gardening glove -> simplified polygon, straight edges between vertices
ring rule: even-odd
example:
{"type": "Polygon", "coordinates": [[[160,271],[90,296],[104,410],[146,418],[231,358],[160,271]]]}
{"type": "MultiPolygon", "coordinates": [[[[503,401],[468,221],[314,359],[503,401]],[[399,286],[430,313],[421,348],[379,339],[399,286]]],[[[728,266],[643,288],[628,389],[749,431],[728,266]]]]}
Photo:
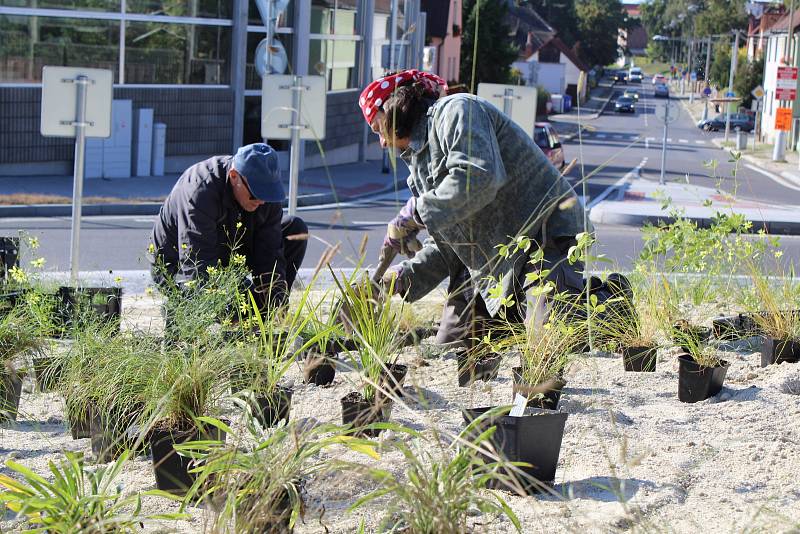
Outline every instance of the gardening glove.
{"type": "Polygon", "coordinates": [[[410,282],[407,278],[403,276],[404,272],[402,265],[396,265],[389,267],[381,280],[385,292],[388,292],[391,287],[391,295],[405,295],[410,287],[410,282]]]}
{"type": "Polygon", "coordinates": [[[399,253],[405,254],[410,258],[414,256],[418,251],[422,249],[422,244],[417,238],[418,231],[425,228],[425,227],[416,210],[416,197],[412,196],[398,213],[396,217],[389,222],[387,226],[387,232],[383,242],[383,247],[391,247],[399,253]]]}

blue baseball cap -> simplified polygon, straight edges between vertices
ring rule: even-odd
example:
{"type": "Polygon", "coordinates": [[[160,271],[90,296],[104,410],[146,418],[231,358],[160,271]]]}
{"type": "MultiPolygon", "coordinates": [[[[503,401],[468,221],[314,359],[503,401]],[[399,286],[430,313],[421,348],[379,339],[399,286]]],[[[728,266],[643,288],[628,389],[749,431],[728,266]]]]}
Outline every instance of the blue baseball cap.
{"type": "Polygon", "coordinates": [[[255,198],[268,202],[282,202],[286,197],[280,176],[280,171],[277,153],[268,145],[264,143],[255,143],[240,147],[233,158],[233,168],[240,174],[246,178],[251,193],[255,198]]]}

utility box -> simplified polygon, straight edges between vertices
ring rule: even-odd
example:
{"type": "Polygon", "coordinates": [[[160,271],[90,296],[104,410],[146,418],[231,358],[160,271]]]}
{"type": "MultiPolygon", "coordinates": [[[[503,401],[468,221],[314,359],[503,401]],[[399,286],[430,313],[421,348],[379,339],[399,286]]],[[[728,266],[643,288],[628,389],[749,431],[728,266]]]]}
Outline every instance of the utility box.
{"type": "Polygon", "coordinates": [[[153,128],[153,109],[143,108],[136,111],[134,115],[133,136],[133,165],[132,172],[133,176],[149,176],[151,171],[152,148],[153,128]]]}
{"type": "Polygon", "coordinates": [[[130,178],[131,172],[132,121],[133,117],[131,100],[114,100],[112,104],[112,128],[111,137],[103,141],[103,178],[130,178]]]}
{"type": "Polygon", "coordinates": [[[155,123],[153,126],[152,140],[151,165],[151,170],[150,175],[155,176],[164,176],[166,143],[166,134],[167,126],[163,123],[155,123]]]}

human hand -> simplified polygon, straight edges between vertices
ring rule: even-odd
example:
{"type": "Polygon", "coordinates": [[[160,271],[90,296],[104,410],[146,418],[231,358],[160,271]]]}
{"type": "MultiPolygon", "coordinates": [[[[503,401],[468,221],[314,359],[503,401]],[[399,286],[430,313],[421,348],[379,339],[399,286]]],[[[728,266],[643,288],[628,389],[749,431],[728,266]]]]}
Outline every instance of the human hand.
{"type": "Polygon", "coordinates": [[[417,238],[418,231],[425,228],[416,210],[416,197],[412,196],[394,218],[387,224],[387,232],[383,242],[383,247],[390,247],[399,253],[412,257],[422,248],[422,244],[417,238]]]}

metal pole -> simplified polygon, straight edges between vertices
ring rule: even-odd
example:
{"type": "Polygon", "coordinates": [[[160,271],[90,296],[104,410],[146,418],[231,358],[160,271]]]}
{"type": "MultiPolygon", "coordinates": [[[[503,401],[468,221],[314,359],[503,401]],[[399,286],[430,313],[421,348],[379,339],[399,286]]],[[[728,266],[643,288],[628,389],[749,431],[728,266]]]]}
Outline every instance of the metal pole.
{"type": "Polygon", "coordinates": [[[73,199],[70,257],[71,272],[70,279],[73,284],[77,282],[79,271],[80,231],[85,158],[86,118],[87,87],[90,79],[85,75],[80,75],[75,79],[77,99],[75,130],[76,137],[75,144],[73,199]]]}
{"type": "Polygon", "coordinates": [[[300,141],[301,117],[302,95],[304,88],[302,84],[302,76],[295,75],[293,78],[292,91],[292,105],[293,111],[291,129],[290,179],[289,186],[289,191],[288,214],[291,216],[296,214],[297,206],[297,193],[299,172],[301,139],[300,141]]]}
{"type": "Polygon", "coordinates": [[[660,179],[659,181],[660,185],[665,185],[665,170],[666,150],[668,134],[668,128],[670,105],[668,100],[665,105],[664,128],[663,133],[661,162],[660,179]]]}
{"type": "Polygon", "coordinates": [[[692,81],[692,69],[693,49],[694,43],[693,38],[690,38],[689,43],[688,71],[689,77],[690,91],[690,95],[689,99],[691,105],[694,101],[694,88],[695,82],[692,81]]]}
{"type": "Polygon", "coordinates": [[[510,118],[512,113],[514,94],[512,88],[505,88],[503,98],[503,113],[510,118]]]}
{"type": "MultiPolygon", "coordinates": [[[[707,42],[706,59],[704,73],[705,86],[710,87],[709,80],[709,74],[711,54],[711,48],[712,46],[711,37],[707,37],[707,42]]],[[[703,113],[702,120],[708,120],[708,96],[705,96],[704,101],[704,108],[703,113]]]]}
{"type": "MultiPolygon", "coordinates": [[[[362,0],[361,6],[362,12],[362,25],[360,29],[360,34],[362,35],[361,48],[361,69],[360,73],[361,87],[366,87],[372,79],[372,53],[374,10],[374,0],[362,0]]],[[[364,122],[362,126],[362,137],[359,144],[359,162],[366,162],[367,158],[367,150],[369,143],[370,135],[372,134],[370,125],[364,122]]]]}
{"type": "MultiPolygon", "coordinates": [[[[740,32],[736,31],[732,52],[729,80],[728,93],[733,94],[733,84],[736,67],[738,53],[739,33],[740,32]]],[[[730,130],[730,125],[731,107],[730,103],[726,102],[727,113],[726,114],[726,120],[724,141],[728,143],[730,130]]]]}
{"type": "Polygon", "coordinates": [[[396,70],[396,56],[395,52],[397,37],[398,2],[398,0],[392,0],[390,20],[390,60],[389,65],[392,72],[396,70]]]}

